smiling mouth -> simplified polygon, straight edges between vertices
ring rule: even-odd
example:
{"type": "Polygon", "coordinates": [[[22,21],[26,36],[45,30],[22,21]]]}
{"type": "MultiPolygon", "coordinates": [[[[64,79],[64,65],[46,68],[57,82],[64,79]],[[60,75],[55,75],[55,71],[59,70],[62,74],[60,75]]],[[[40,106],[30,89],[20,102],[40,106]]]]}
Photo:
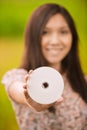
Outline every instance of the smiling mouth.
{"type": "Polygon", "coordinates": [[[54,48],[56,49],[53,48],[49,49],[51,48],[46,48],[46,51],[48,51],[48,53],[57,54],[63,50],[63,48],[54,48]]]}
{"type": "Polygon", "coordinates": [[[50,50],[59,51],[63,50],[63,48],[46,48],[47,51],[52,51],[50,50]]]}

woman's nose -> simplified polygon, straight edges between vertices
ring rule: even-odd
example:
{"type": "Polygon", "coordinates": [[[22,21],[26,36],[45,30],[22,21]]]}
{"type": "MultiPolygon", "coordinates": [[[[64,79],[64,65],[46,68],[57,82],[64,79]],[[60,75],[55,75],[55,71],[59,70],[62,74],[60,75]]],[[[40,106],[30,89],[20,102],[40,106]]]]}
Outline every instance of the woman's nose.
{"type": "Polygon", "coordinates": [[[60,44],[60,39],[58,35],[59,34],[52,34],[50,38],[50,44],[55,45],[56,45],[60,44]]]}

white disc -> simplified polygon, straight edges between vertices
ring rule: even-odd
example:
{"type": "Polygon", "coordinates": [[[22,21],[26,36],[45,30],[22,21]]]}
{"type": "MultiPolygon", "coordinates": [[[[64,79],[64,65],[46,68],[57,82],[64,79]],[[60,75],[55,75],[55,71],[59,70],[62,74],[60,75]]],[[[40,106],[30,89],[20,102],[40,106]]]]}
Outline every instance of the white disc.
{"type": "Polygon", "coordinates": [[[43,104],[50,104],[58,100],[61,96],[64,88],[64,84],[63,79],[60,73],[54,69],[50,67],[42,67],[35,69],[32,73],[27,83],[28,87],[28,93],[32,99],[38,103],[43,104]]]}

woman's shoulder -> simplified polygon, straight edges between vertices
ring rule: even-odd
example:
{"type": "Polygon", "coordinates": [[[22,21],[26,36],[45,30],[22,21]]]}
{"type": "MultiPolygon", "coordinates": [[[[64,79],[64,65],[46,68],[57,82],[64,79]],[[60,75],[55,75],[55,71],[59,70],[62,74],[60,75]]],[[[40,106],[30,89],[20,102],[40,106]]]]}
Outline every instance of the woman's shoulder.
{"type": "Polygon", "coordinates": [[[20,68],[14,68],[10,70],[9,70],[4,74],[2,78],[2,83],[4,84],[8,84],[6,83],[11,82],[15,80],[23,80],[25,75],[28,73],[27,70],[20,68]]]}
{"type": "Polygon", "coordinates": [[[22,73],[26,73],[28,71],[22,68],[14,68],[9,70],[4,74],[8,74],[9,76],[10,73],[14,74],[15,73],[19,73],[17,74],[22,73]]]}
{"type": "Polygon", "coordinates": [[[23,75],[27,74],[27,70],[20,68],[14,68],[10,70],[9,70],[5,73],[3,77],[8,77],[16,75],[23,75]]]}
{"type": "Polygon", "coordinates": [[[87,81],[87,74],[85,75],[84,76],[85,80],[87,81]]]}

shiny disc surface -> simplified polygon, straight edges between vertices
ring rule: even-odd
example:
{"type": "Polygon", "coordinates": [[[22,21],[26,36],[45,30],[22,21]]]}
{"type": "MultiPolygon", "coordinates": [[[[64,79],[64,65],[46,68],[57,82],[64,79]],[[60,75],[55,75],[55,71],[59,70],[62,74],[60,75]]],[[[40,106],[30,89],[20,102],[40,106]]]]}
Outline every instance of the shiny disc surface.
{"type": "Polygon", "coordinates": [[[63,92],[64,86],[63,78],[62,78],[61,74],[54,69],[50,67],[42,67],[35,69],[31,75],[27,83],[28,88],[26,89],[28,89],[28,93],[32,99],[38,103],[43,104],[49,104],[54,102],[58,100],[61,96],[63,92]]]}

